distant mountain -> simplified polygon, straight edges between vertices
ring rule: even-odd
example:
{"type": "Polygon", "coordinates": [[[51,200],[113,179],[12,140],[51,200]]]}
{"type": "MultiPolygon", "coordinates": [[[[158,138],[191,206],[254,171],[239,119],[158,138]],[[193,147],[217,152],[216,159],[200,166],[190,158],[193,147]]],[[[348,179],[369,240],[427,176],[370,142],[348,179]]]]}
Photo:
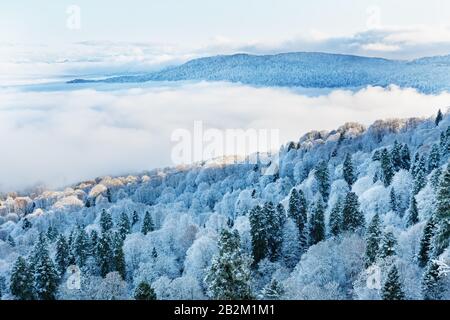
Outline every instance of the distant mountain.
{"type": "Polygon", "coordinates": [[[450,56],[424,58],[412,61],[404,61],[336,54],[316,53],[286,53],[274,55],[250,55],[246,54],[224,55],[195,59],[181,65],[167,68],[163,70],[142,75],[113,77],[100,80],[90,80],[78,79],[68,82],[73,84],[97,82],[110,83],[122,83],[156,81],[178,81],[193,80],[237,82],[250,85],[316,88],[356,88],[370,85],[386,87],[393,84],[402,87],[411,87],[425,93],[433,93],[450,90],[450,56]]]}

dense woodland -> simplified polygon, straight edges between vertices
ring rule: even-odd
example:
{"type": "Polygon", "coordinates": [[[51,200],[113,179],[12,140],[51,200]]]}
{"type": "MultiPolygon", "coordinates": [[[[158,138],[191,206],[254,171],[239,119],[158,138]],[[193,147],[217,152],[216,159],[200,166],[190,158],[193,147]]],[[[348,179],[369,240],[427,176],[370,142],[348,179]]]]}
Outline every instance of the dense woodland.
{"type": "Polygon", "coordinates": [[[450,166],[450,114],[440,113],[430,119],[384,120],[367,127],[351,122],[334,131],[311,132],[281,148],[277,171],[265,175],[269,162],[223,164],[206,162],[190,166],[155,170],[137,176],[100,178],[75,185],[61,191],[32,190],[20,193],[3,194],[0,207],[0,298],[5,299],[137,299],[141,300],[170,299],[450,299],[450,166]]]}

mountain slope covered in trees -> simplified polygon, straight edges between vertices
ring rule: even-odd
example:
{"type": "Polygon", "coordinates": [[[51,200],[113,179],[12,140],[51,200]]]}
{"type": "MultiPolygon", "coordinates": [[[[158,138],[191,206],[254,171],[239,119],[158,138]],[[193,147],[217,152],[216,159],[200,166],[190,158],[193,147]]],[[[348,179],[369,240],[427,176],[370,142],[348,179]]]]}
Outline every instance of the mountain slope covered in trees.
{"type": "Polygon", "coordinates": [[[450,74],[450,56],[424,58],[411,61],[404,61],[335,54],[298,52],[273,55],[250,55],[246,54],[224,55],[195,59],[179,66],[170,67],[160,71],[142,75],[113,77],[101,80],[90,80],[76,79],[68,83],[81,83],[99,82],[112,83],[160,81],[180,81],[187,80],[222,81],[237,82],[250,85],[316,88],[354,88],[370,86],[376,86],[387,87],[393,84],[402,87],[410,87],[424,93],[436,93],[450,89],[450,84],[448,74],[450,74]]]}
{"type": "Polygon", "coordinates": [[[222,165],[200,164],[187,167],[156,170],[137,176],[100,178],[75,185],[61,191],[38,191],[27,194],[3,195],[0,206],[0,296],[4,299],[331,299],[449,299],[450,219],[450,114],[440,114],[434,118],[378,121],[368,128],[355,123],[349,123],[332,132],[311,132],[281,148],[277,173],[264,176],[265,164],[239,163],[222,165]]]}

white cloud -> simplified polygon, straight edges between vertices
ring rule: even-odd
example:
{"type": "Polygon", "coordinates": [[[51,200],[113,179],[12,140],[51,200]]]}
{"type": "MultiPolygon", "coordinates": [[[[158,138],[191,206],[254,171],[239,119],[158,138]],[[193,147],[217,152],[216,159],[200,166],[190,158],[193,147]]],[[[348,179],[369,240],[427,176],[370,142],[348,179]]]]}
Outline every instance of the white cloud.
{"type": "Polygon", "coordinates": [[[337,90],[321,96],[308,96],[285,89],[255,88],[233,84],[213,83],[199,83],[186,85],[154,86],[108,91],[92,90],[44,92],[0,90],[0,142],[2,149],[0,160],[1,190],[10,190],[24,187],[40,182],[55,187],[102,175],[124,174],[169,165],[172,145],[170,139],[172,131],[178,128],[192,129],[194,120],[202,120],[206,126],[222,129],[231,128],[253,128],[280,129],[281,142],[298,139],[302,133],[315,129],[332,129],[348,121],[357,121],[367,125],[379,118],[423,116],[433,115],[438,108],[447,106],[450,102],[450,93],[428,96],[412,90],[395,88],[369,88],[356,92],[337,90]]]}

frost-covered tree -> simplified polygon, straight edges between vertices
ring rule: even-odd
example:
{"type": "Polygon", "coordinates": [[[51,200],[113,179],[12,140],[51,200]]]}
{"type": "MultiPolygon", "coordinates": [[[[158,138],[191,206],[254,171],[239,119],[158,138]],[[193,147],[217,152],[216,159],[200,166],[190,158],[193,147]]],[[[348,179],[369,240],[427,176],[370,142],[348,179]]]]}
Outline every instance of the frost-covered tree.
{"type": "Polygon", "coordinates": [[[365,264],[367,268],[374,263],[379,253],[382,233],[381,228],[381,223],[380,218],[377,212],[372,219],[368,227],[366,234],[366,243],[365,260],[365,264]]]}
{"type": "Polygon", "coordinates": [[[286,218],[286,214],[284,208],[282,204],[278,204],[275,210],[273,210],[273,206],[270,202],[265,205],[264,209],[266,210],[267,221],[268,235],[268,240],[267,238],[270,260],[275,261],[279,259],[281,254],[282,245],[283,237],[283,229],[285,222],[286,218]]]}
{"type": "Polygon", "coordinates": [[[47,228],[47,230],[46,235],[48,239],[52,242],[57,239],[58,233],[56,229],[56,228],[51,225],[47,228]]]}
{"type": "Polygon", "coordinates": [[[132,226],[136,225],[139,221],[139,215],[137,211],[135,210],[134,209],[132,216],[131,224],[132,226]]]}
{"type": "Polygon", "coordinates": [[[443,175],[441,179],[436,198],[436,217],[435,221],[437,226],[437,228],[433,243],[433,252],[435,257],[443,253],[445,249],[449,246],[450,238],[450,165],[449,165],[443,175]]]}
{"type": "Polygon", "coordinates": [[[150,285],[150,284],[144,281],[143,281],[138,284],[138,285],[135,290],[134,295],[135,300],[144,300],[148,301],[153,300],[157,300],[157,298],[156,294],[154,290],[150,285]]]}
{"type": "Polygon", "coordinates": [[[342,226],[342,203],[341,199],[338,199],[332,208],[329,219],[329,227],[328,227],[330,235],[337,237],[341,232],[342,226]]]}
{"type": "Polygon", "coordinates": [[[413,194],[415,195],[417,194],[425,187],[426,183],[426,179],[427,173],[425,157],[423,156],[422,156],[417,164],[415,168],[414,179],[413,194]]]}
{"type": "Polygon", "coordinates": [[[279,300],[283,295],[285,291],[283,286],[280,282],[275,279],[273,279],[262,289],[261,294],[261,298],[264,300],[279,300]]]}
{"type": "Polygon", "coordinates": [[[422,283],[422,292],[424,300],[441,300],[444,290],[443,281],[443,276],[441,273],[439,264],[435,261],[431,260],[428,264],[423,276],[422,283]]]}
{"type": "Polygon", "coordinates": [[[106,233],[110,231],[113,227],[113,223],[112,219],[111,214],[104,209],[103,209],[101,213],[100,220],[100,225],[102,233],[106,233]]]}
{"type": "Polygon", "coordinates": [[[298,229],[294,222],[293,222],[291,218],[288,218],[284,226],[283,231],[282,253],[283,261],[287,268],[291,269],[295,267],[299,260],[301,255],[305,250],[306,248],[300,244],[299,237],[298,229]]]}
{"type": "Polygon", "coordinates": [[[396,195],[395,189],[396,188],[392,187],[390,193],[390,200],[391,210],[396,213],[398,214],[399,212],[399,207],[397,197],[397,193],[396,195]]]}
{"type": "Polygon", "coordinates": [[[390,154],[393,168],[395,172],[399,171],[403,167],[402,158],[402,145],[396,140],[394,143],[393,147],[390,154]]]}
{"type": "Polygon", "coordinates": [[[317,165],[314,172],[314,175],[316,179],[318,186],[318,187],[319,192],[326,203],[328,200],[329,195],[330,191],[330,181],[328,167],[326,162],[324,161],[320,161],[317,165]]]}
{"type": "Polygon", "coordinates": [[[415,197],[416,196],[412,196],[410,202],[410,206],[408,210],[407,223],[407,227],[412,226],[418,223],[419,221],[418,209],[417,205],[417,201],[415,197]]]}
{"type": "Polygon", "coordinates": [[[114,258],[112,245],[112,241],[110,233],[106,233],[101,236],[98,242],[97,249],[96,249],[98,265],[99,265],[100,271],[101,276],[104,277],[114,269],[114,258]]]}
{"type": "Polygon", "coordinates": [[[325,219],[324,215],[325,207],[323,201],[320,196],[315,205],[311,216],[310,229],[310,245],[314,245],[324,240],[325,238],[325,219]]]}
{"type": "Polygon", "coordinates": [[[379,256],[382,258],[385,258],[393,256],[396,254],[397,240],[392,231],[387,231],[384,235],[382,239],[379,252],[379,256]]]}
{"type": "Polygon", "coordinates": [[[439,109],[435,119],[435,123],[437,127],[439,124],[443,119],[443,115],[440,109],[439,109]]]}
{"type": "Polygon", "coordinates": [[[433,144],[431,151],[428,158],[428,172],[430,172],[438,168],[440,164],[441,156],[441,152],[438,144],[433,144]]]}
{"type": "Polygon", "coordinates": [[[78,227],[77,230],[74,242],[73,249],[73,253],[75,256],[76,262],[79,267],[84,267],[90,252],[90,243],[89,238],[86,232],[83,227],[78,227]]]}
{"type": "Polygon", "coordinates": [[[23,218],[22,223],[22,229],[26,231],[27,230],[28,230],[32,228],[32,224],[29,220],[28,218],[23,218]]]}
{"type": "Polygon", "coordinates": [[[19,256],[16,261],[11,271],[10,284],[10,291],[14,297],[20,300],[32,300],[34,297],[33,290],[34,292],[33,283],[33,275],[31,270],[26,261],[23,257],[19,256]]]}
{"type": "Polygon", "coordinates": [[[384,148],[381,152],[381,158],[380,160],[381,164],[382,176],[382,180],[386,188],[387,187],[391,184],[391,183],[395,173],[390,154],[386,148],[384,148]]]}
{"type": "Polygon", "coordinates": [[[401,150],[401,168],[407,171],[409,171],[411,166],[411,156],[409,148],[407,144],[404,144],[401,150]]]}
{"type": "Polygon", "coordinates": [[[383,300],[405,300],[405,294],[401,284],[399,275],[398,270],[395,264],[390,268],[390,269],[385,282],[382,288],[382,296],[383,300]]]}
{"type": "Polygon", "coordinates": [[[240,300],[252,298],[251,287],[251,273],[250,271],[251,259],[243,253],[240,247],[240,238],[239,234],[236,230],[232,232],[225,229],[221,233],[218,244],[219,248],[219,253],[215,255],[205,277],[205,282],[207,289],[208,296],[213,299],[226,300],[240,300]]]}
{"type": "Polygon", "coordinates": [[[349,154],[347,154],[344,161],[343,166],[343,177],[349,186],[352,186],[356,180],[356,176],[354,170],[354,168],[351,155],[349,154]]]}
{"type": "Polygon", "coordinates": [[[113,270],[118,272],[122,278],[122,279],[126,279],[126,268],[125,257],[123,249],[123,242],[122,237],[120,233],[117,233],[113,235],[113,246],[112,250],[113,258],[113,270]]]}
{"type": "Polygon", "coordinates": [[[434,221],[431,217],[427,222],[424,228],[420,242],[420,246],[419,251],[417,258],[420,267],[424,267],[429,263],[432,247],[432,241],[435,231],[436,226],[434,221]]]}
{"type": "Polygon", "coordinates": [[[56,251],[55,256],[56,266],[59,273],[60,277],[65,273],[67,268],[69,265],[69,247],[64,235],[60,234],[56,242],[56,251]]]}
{"type": "Polygon", "coordinates": [[[124,240],[131,230],[131,226],[130,221],[128,215],[124,212],[122,212],[120,216],[120,221],[119,219],[118,227],[119,233],[122,239],[124,240]]]}
{"type": "Polygon", "coordinates": [[[364,227],[365,225],[365,221],[363,213],[360,210],[359,204],[358,197],[355,192],[349,192],[346,196],[343,208],[342,215],[342,231],[348,231],[353,232],[364,227]]]}
{"type": "Polygon", "coordinates": [[[152,217],[148,211],[146,211],[142,225],[141,232],[145,235],[150,232],[153,232],[155,229],[152,217]]]}
{"type": "Polygon", "coordinates": [[[53,262],[50,257],[46,241],[43,235],[41,235],[35,248],[33,256],[31,257],[32,261],[31,265],[33,270],[34,290],[35,295],[37,299],[42,300],[54,300],[56,297],[59,279],[57,271],[53,262]]]}
{"type": "Polygon", "coordinates": [[[255,266],[268,255],[268,247],[267,224],[267,219],[266,210],[258,205],[250,211],[249,215],[249,219],[251,228],[252,248],[253,262],[255,266]]]}

